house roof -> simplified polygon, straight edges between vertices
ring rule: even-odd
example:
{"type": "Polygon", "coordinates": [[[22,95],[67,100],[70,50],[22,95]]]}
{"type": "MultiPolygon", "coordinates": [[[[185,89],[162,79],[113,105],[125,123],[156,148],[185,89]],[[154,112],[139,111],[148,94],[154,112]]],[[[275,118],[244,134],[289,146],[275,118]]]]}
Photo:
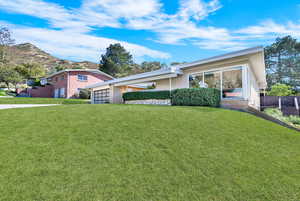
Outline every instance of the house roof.
{"type": "Polygon", "coordinates": [[[264,50],[263,46],[256,46],[258,47],[254,47],[229,53],[200,60],[192,62],[174,66],[165,69],[161,69],[149,72],[138,74],[120,78],[107,81],[87,86],[86,88],[93,88],[112,84],[139,79],[168,74],[181,74],[183,69],[195,66],[219,61],[236,57],[243,56],[260,52],[264,51],[264,50]]]}
{"type": "Polygon", "coordinates": [[[258,46],[233,52],[216,56],[207,58],[205,59],[199,60],[192,62],[173,66],[180,69],[182,69],[195,66],[198,65],[214,62],[218,61],[232,58],[245,55],[257,53],[263,51],[265,51],[264,50],[263,46],[258,46]]]}
{"type": "Polygon", "coordinates": [[[47,78],[49,78],[64,72],[89,72],[99,74],[101,74],[113,79],[115,78],[113,77],[112,76],[105,73],[99,70],[95,69],[66,69],[64,70],[63,70],[53,73],[46,77],[47,78]]]}
{"type": "Polygon", "coordinates": [[[111,80],[102,82],[87,86],[86,88],[93,88],[106,85],[113,84],[126,81],[133,80],[155,76],[167,74],[178,74],[181,72],[175,68],[167,68],[165,69],[161,69],[149,72],[133,75],[116,79],[111,80]]]}

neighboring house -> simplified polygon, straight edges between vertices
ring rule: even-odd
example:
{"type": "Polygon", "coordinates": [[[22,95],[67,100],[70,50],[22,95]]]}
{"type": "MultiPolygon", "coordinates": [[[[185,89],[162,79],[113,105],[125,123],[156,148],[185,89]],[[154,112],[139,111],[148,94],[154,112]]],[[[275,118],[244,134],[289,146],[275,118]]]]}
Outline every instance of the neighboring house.
{"type": "Polygon", "coordinates": [[[67,69],[51,74],[45,78],[41,79],[41,84],[45,86],[35,87],[31,89],[27,89],[26,93],[32,97],[43,97],[64,98],[77,98],[80,90],[84,88],[89,85],[99,83],[110,80],[114,79],[113,77],[105,73],[95,69],[67,69]]]}
{"type": "Polygon", "coordinates": [[[91,85],[86,88],[92,89],[92,103],[103,103],[102,99],[109,100],[105,102],[116,103],[122,103],[122,93],[124,93],[124,88],[128,85],[149,82],[155,82],[156,88],[158,90],[171,90],[179,88],[206,87],[220,89],[222,99],[221,104],[224,106],[239,108],[252,107],[258,109],[260,108],[260,91],[265,89],[267,85],[266,80],[264,57],[264,51],[263,47],[255,47],[205,59],[172,67],[168,69],[162,69],[146,73],[139,74],[112,80],[91,85]]]}

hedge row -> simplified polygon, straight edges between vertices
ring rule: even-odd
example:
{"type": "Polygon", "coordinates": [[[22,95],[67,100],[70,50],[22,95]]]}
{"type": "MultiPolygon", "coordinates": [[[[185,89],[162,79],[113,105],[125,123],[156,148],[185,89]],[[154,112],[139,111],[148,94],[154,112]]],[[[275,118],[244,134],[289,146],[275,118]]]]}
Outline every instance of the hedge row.
{"type": "Polygon", "coordinates": [[[128,92],[123,94],[123,98],[125,101],[134,100],[139,100],[156,99],[170,99],[170,91],[164,90],[162,91],[142,91],[128,92]]]}
{"type": "Polygon", "coordinates": [[[171,101],[172,105],[193,106],[209,106],[218,107],[220,104],[221,97],[220,96],[220,92],[218,89],[206,88],[187,88],[185,89],[176,89],[171,91],[144,91],[128,92],[123,94],[123,98],[125,101],[132,100],[136,100],[159,99],[171,99],[171,101]]]}
{"type": "Polygon", "coordinates": [[[186,89],[176,89],[172,91],[172,96],[171,101],[172,105],[193,106],[206,106],[219,107],[221,98],[220,95],[220,90],[211,88],[188,88],[186,89]]]}

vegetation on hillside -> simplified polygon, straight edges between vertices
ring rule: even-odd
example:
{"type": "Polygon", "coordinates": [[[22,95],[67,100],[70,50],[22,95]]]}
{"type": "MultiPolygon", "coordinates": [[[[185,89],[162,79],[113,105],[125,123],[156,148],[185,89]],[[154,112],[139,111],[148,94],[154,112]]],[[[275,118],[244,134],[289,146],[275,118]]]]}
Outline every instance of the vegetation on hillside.
{"type": "Polygon", "coordinates": [[[145,200],[168,201],[196,200],[207,201],[239,201],[243,200],[268,201],[292,201],[299,200],[300,194],[299,154],[300,140],[300,133],[246,113],[213,108],[122,105],[78,105],[37,108],[0,110],[0,179],[0,200],[82,200],[86,201],[145,200]]]}
{"type": "Polygon", "coordinates": [[[269,109],[265,109],[264,112],[269,115],[275,118],[292,126],[300,129],[300,117],[298,116],[292,116],[294,115],[288,116],[284,116],[282,112],[277,108],[267,108],[269,109]]]}

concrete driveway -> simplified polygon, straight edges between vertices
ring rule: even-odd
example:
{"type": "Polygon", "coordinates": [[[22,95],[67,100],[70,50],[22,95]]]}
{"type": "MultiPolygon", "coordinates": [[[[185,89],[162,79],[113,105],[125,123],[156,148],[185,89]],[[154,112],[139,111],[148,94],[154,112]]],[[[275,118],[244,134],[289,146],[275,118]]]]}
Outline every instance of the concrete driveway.
{"type": "Polygon", "coordinates": [[[39,107],[54,106],[58,105],[60,104],[0,104],[0,109],[5,109],[20,108],[24,108],[39,107]]]}

